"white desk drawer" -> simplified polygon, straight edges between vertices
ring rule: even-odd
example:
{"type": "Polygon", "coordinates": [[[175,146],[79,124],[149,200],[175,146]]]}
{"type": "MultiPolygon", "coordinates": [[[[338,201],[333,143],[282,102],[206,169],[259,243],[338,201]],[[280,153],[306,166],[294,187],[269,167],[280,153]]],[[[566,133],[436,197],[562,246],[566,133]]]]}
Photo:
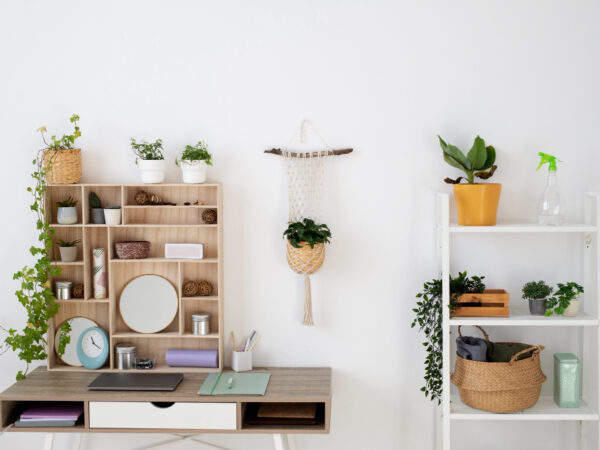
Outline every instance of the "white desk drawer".
{"type": "Polygon", "coordinates": [[[128,428],[151,429],[201,429],[236,430],[236,403],[198,403],[178,402],[166,407],[161,407],[149,402],[89,402],[89,411],[90,428],[128,428]]]}

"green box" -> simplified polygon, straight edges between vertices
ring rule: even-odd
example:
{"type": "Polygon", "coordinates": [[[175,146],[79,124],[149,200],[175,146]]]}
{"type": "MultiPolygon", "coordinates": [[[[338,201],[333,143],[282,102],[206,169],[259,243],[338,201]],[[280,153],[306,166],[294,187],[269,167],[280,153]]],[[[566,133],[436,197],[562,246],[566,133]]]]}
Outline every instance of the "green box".
{"type": "Polygon", "coordinates": [[[560,408],[579,408],[580,386],[580,361],[573,353],[554,353],[554,399],[560,408]]]}

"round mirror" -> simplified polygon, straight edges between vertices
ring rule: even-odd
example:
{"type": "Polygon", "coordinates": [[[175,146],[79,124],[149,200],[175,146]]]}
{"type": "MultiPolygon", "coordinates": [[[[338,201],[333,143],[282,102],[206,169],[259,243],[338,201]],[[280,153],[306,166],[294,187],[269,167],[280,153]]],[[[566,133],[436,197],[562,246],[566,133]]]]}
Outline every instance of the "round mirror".
{"type": "Polygon", "coordinates": [[[178,297],[175,287],[166,279],[157,275],[142,275],[131,280],[125,287],[121,293],[120,302],[120,313],[125,324],[133,330],[140,333],[156,333],[166,328],[175,318],[178,308],[178,297]]]}
{"type": "Polygon", "coordinates": [[[71,331],[69,334],[70,340],[68,344],[66,345],[64,354],[62,356],[58,354],[59,343],[62,334],[60,329],[62,325],[58,327],[55,336],[55,350],[58,357],[67,365],[78,367],[83,366],[79,359],[77,351],[77,345],[79,338],[83,331],[90,327],[98,326],[98,324],[92,320],[84,317],[75,317],[67,320],[71,327],[71,331]]]}

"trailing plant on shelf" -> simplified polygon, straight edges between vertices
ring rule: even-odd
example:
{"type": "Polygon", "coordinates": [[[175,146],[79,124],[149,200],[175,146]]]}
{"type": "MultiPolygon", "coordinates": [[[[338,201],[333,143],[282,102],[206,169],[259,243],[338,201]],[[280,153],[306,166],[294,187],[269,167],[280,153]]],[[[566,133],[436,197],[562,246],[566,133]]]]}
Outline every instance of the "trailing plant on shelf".
{"type": "Polygon", "coordinates": [[[552,297],[547,299],[545,316],[551,316],[552,314],[563,315],[573,300],[575,300],[580,294],[584,293],[584,288],[575,282],[567,282],[566,284],[560,283],[556,284],[558,288],[552,297]]]}
{"type": "Polygon", "coordinates": [[[130,138],[131,146],[133,151],[136,156],[136,165],[139,159],[147,161],[148,160],[164,160],[162,141],[161,139],[158,139],[154,142],[149,143],[145,141],[138,143],[134,138],[130,138]]]}
{"type": "Polygon", "coordinates": [[[315,248],[315,244],[326,243],[330,243],[331,232],[326,224],[316,224],[313,219],[305,218],[301,221],[289,223],[288,228],[283,232],[284,237],[288,239],[291,245],[295,248],[301,248],[300,242],[307,242],[311,248],[315,248]]]}
{"type": "Polygon", "coordinates": [[[493,176],[498,167],[494,165],[496,158],[496,153],[493,146],[486,146],[484,140],[478,136],[475,139],[472,147],[466,156],[458,147],[447,143],[438,135],[439,142],[443,152],[443,159],[450,165],[461,170],[465,173],[466,177],[461,176],[455,179],[447,178],[443,181],[450,184],[457,184],[464,180],[471,184],[475,183],[474,178],[487,179],[493,176]]]}
{"type": "Polygon", "coordinates": [[[42,138],[47,150],[63,150],[72,149],[76,139],[80,137],[81,135],[80,127],[78,125],[78,121],[80,118],[77,114],[73,114],[70,119],[70,122],[74,124],[74,130],[72,134],[63,134],[61,138],[58,138],[54,135],[50,136],[50,142],[47,141],[45,134],[47,130],[45,126],[40,127],[37,131],[41,133],[42,138]]]}
{"type": "MultiPolygon", "coordinates": [[[[436,400],[441,404],[442,394],[442,363],[443,335],[442,331],[443,311],[442,279],[433,279],[432,281],[423,283],[423,291],[416,295],[418,300],[414,309],[415,316],[410,328],[418,327],[425,335],[425,340],[423,344],[427,353],[425,360],[425,373],[424,377],[425,385],[420,390],[432,401],[436,400]]],[[[486,277],[480,276],[468,277],[467,272],[460,272],[456,278],[450,277],[450,302],[448,306],[451,312],[455,307],[454,299],[465,293],[483,292],[485,286],[482,281],[486,277]]]]}
{"type": "Polygon", "coordinates": [[[77,200],[74,200],[70,195],[67,199],[60,201],[56,202],[57,207],[61,207],[66,208],[71,207],[75,207],[77,203],[77,200]]]}
{"type": "MultiPolygon", "coordinates": [[[[27,317],[25,326],[20,330],[2,328],[8,333],[3,343],[3,352],[10,349],[16,352],[18,357],[26,363],[26,369],[18,371],[16,376],[18,380],[24,378],[28,372],[31,361],[47,359],[48,335],[49,321],[58,313],[59,307],[51,287],[51,279],[61,274],[61,268],[52,265],[49,256],[55,231],[47,221],[44,197],[47,189],[46,174],[51,166],[44,165],[43,157],[39,154],[33,161],[35,168],[33,173],[34,185],[26,189],[34,197],[29,209],[36,214],[36,226],[39,233],[38,238],[38,244],[30,247],[29,251],[36,259],[34,266],[25,266],[13,275],[13,279],[20,283],[19,289],[15,293],[18,300],[26,310],[27,317]]],[[[62,335],[57,349],[59,356],[63,354],[66,346],[70,340],[70,324],[66,321],[61,327],[62,335]]]]}
{"type": "MultiPolygon", "coordinates": [[[[204,141],[199,141],[195,146],[187,145],[184,149],[181,155],[181,161],[184,162],[204,161],[208,165],[212,166],[212,155],[208,151],[208,149],[204,141]]],[[[178,166],[180,162],[179,158],[176,158],[175,161],[178,166]]]]}

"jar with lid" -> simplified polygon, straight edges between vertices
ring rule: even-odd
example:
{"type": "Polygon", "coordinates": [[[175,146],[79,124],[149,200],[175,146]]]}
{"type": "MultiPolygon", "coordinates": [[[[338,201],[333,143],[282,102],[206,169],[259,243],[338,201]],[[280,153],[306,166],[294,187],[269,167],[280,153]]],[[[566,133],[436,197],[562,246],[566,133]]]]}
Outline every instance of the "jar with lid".
{"type": "Polygon", "coordinates": [[[67,300],[71,299],[71,292],[73,283],[69,281],[57,281],[55,284],[56,292],[56,296],[57,300],[67,300]]]}
{"type": "Polygon", "coordinates": [[[192,333],[195,335],[206,335],[210,334],[210,314],[191,314],[192,324],[192,333]]]}
{"type": "Polygon", "coordinates": [[[117,368],[120,370],[124,370],[135,369],[136,357],[136,346],[132,344],[128,343],[120,343],[115,346],[115,351],[117,363],[117,368]]]}

